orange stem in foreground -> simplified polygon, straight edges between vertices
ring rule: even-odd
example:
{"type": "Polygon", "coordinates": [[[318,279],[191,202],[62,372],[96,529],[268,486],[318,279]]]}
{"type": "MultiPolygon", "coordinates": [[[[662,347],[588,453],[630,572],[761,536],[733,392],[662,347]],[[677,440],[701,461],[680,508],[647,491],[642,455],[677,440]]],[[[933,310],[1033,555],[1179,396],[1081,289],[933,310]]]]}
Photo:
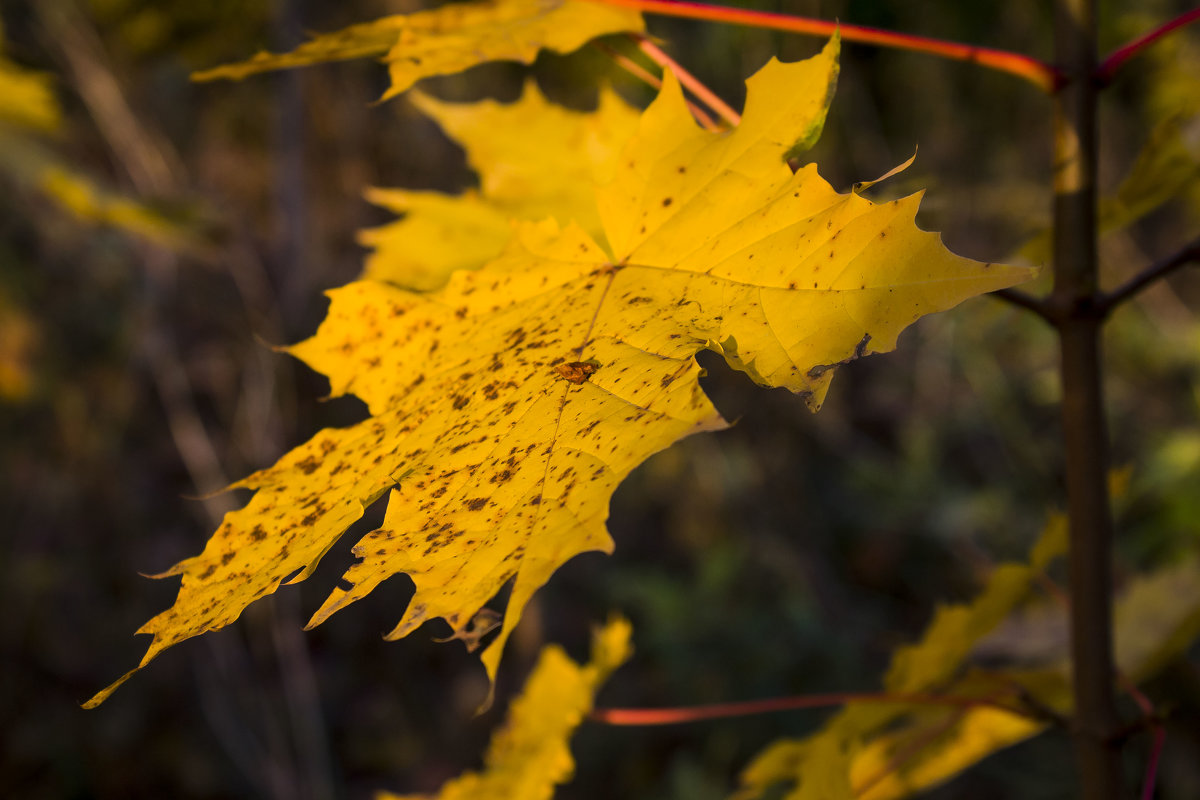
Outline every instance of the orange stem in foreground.
{"type": "Polygon", "coordinates": [[[666,725],[800,709],[831,707],[853,702],[903,705],[907,704],[955,707],[990,707],[1025,716],[1029,714],[1018,708],[991,699],[930,694],[830,693],[678,708],[629,709],[613,708],[595,708],[588,717],[593,721],[611,725],[630,726],[666,725]]]}
{"type": "MultiPolygon", "coordinates": [[[[592,42],[592,45],[608,56],[620,67],[655,90],[660,90],[662,86],[661,80],[636,62],[601,42],[597,40],[592,42]]],[[[721,129],[714,120],[701,108],[685,98],[685,102],[702,127],[710,131],[717,131],[721,129]]]]}
{"type": "Polygon", "coordinates": [[[736,127],[740,121],[740,115],[703,83],[646,38],[637,38],[639,49],[666,70],[670,70],[684,87],[726,121],[731,127],[736,127]]]}
{"type": "Polygon", "coordinates": [[[830,36],[837,30],[846,41],[921,52],[949,59],[976,63],[994,70],[1010,73],[1031,82],[1049,94],[1057,88],[1060,78],[1058,71],[1045,62],[1022,54],[873,28],[768,12],[757,11],[678,0],[590,0],[597,3],[632,8],[648,13],[763,28],[817,36],[830,36]]]}

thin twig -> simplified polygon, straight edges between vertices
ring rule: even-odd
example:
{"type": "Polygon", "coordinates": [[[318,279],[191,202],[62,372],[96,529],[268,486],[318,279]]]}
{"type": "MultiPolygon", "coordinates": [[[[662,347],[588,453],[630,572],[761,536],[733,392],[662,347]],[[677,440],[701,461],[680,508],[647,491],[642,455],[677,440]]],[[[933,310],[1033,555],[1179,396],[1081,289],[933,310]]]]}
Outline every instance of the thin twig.
{"type": "Polygon", "coordinates": [[[655,90],[660,90],[662,86],[662,81],[652,73],[630,58],[600,40],[592,40],[591,45],[611,58],[617,65],[655,90]]]}
{"type": "Polygon", "coordinates": [[[819,694],[674,708],[595,708],[588,717],[593,721],[616,726],[645,726],[675,724],[783,711],[830,707],[851,703],[866,703],[908,705],[922,705],[969,708],[978,707],[991,707],[1022,716],[1029,716],[1025,710],[997,701],[983,698],[930,694],[900,694],[881,692],[851,692],[819,694]]]}
{"type": "Polygon", "coordinates": [[[704,84],[655,45],[644,37],[636,37],[639,49],[666,70],[669,69],[683,85],[731,126],[736,127],[740,122],[740,115],[704,84]]]}
{"type": "Polygon", "coordinates": [[[1154,738],[1147,765],[1141,796],[1141,800],[1152,800],[1154,792],[1159,761],[1165,742],[1166,731],[1164,726],[1157,723],[1154,727],[1154,738]]]}
{"type": "Polygon", "coordinates": [[[1158,261],[1118,288],[1097,298],[1097,309],[1103,314],[1109,313],[1117,306],[1127,301],[1144,289],[1172,272],[1192,262],[1200,262],[1200,237],[1189,243],[1173,254],[1158,261]]]}
{"type": "MultiPolygon", "coordinates": [[[[592,45],[612,59],[618,66],[656,90],[661,89],[662,81],[656,76],[628,57],[598,40],[593,40],[592,45]]],[[[708,113],[698,106],[685,98],[688,108],[705,130],[716,131],[721,129],[708,113]]]]}
{"type": "Polygon", "coordinates": [[[1043,300],[1018,290],[1010,289],[1001,289],[990,293],[988,295],[1032,312],[1050,324],[1054,325],[1054,318],[1051,313],[1048,304],[1043,300]]]}
{"type": "Polygon", "coordinates": [[[872,28],[789,15],[675,0],[591,0],[602,4],[634,8],[647,13],[703,20],[826,37],[838,32],[845,41],[920,52],[953,60],[972,62],[991,69],[1015,75],[1028,81],[1049,94],[1060,86],[1060,76],[1056,68],[1045,62],[1023,54],[872,28]]]}
{"type": "Polygon", "coordinates": [[[1111,82],[1116,72],[1125,62],[1162,37],[1193,22],[1200,21],[1200,7],[1182,14],[1112,52],[1101,63],[1095,73],[1096,80],[1101,86],[1111,82]]]}

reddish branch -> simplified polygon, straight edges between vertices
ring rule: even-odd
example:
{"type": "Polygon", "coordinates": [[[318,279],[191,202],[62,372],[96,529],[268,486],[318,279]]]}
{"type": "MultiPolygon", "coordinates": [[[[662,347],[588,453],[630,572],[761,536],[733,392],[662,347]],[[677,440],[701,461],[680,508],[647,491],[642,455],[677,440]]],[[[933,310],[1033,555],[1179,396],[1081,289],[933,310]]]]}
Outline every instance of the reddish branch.
{"type": "Polygon", "coordinates": [[[674,724],[792,710],[832,707],[852,702],[906,705],[923,705],[966,708],[989,707],[1024,716],[1031,716],[1028,710],[991,699],[931,694],[905,694],[853,692],[808,695],[687,707],[638,709],[620,708],[604,708],[592,710],[590,720],[611,725],[628,726],[645,726],[674,724]]]}
{"type": "Polygon", "coordinates": [[[1148,762],[1141,796],[1142,800],[1152,800],[1156,781],[1158,765],[1165,740],[1165,729],[1161,724],[1154,727],[1154,738],[1148,762]]]}
{"type": "Polygon", "coordinates": [[[672,72],[683,86],[715,112],[731,126],[736,127],[740,121],[740,115],[710,89],[646,38],[636,38],[639,49],[664,69],[672,72]]]}
{"type": "MultiPolygon", "coordinates": [[[[662,81],[639,64],[628,57],[598,40],[593,40],[592,45],[608,56],[620,67],[655,90],[660,90],[662,86],[662,81]]],[[[686,104],[699,123],[707,130],[714,131],[720,130],[720,126],[701,108],[689,100],[684,99],[686,104]]]]}
{"type": "Polygon", "coordinates": [[[1106,84],[1111,81],[1116,72],[1124,63],[1154,42],[1172,32],[1193,22],[1200,21],[1200,7],[1183,14],[1167,22],[1135,40],[1115,50],[1102,61],[1095,73],[1097,81],[1102,85],[1106,84]]]}
{"type": "Polygon", "coordinates": [[[995,70],[1013,74],[1031,82],[1046,92],[1052,92],[1059,84],[1058,72],[1051,65],[1023,54],[861,26],[788,15],[676,0],[591,0],[603,4],[633,8],[648,13],[777,30],[808,35],[829,37],[838,31],[845,41],[920,52],[953,60],[976,63],[995,70]]]}

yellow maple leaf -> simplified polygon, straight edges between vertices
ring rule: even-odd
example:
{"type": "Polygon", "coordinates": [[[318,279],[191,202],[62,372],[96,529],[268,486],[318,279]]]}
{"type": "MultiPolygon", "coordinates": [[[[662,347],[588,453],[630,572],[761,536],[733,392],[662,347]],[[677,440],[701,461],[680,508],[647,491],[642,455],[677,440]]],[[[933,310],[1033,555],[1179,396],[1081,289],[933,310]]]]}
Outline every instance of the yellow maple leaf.
{"type": "Polygon", "coordinates": [[[376,249],[367,259],[363,277],[419,290],[439,289],[456,269],[475,269],[500,254],[512,234],[511,219],[537,220],[551,215],[562,224],[574,221],[599,242],[604,235],[595,200],[594,184],[607,182],[623,145],[635,129],[640,114],[610,89],[603,89],[595,112],[577,112],[547,102],[532,80],[518,103],[502,104],[489,100],[476,103],[444,103],[415,91],[410,99],[466,150],[470,164],[480,176],[480,191],[451,196],[435,192],[370,189],[367,199],[404,215],[400,221],[360,233],[360,242],[376,249]]]}
{"type": "MultiPolygon", "coordinates": [[[[465,637],[483,604],[512,582],[500,632],[480,655],[490,677],[494,677],[503,647],[532,595],[560,565],[581,552],[612,550],[605,524],[610,496],[622,479],[649,456],[690,433],[726,426],[700,388],[696,352],[710,348],[763,384],[788,387],[818,408],[835,367],[869,353],[892,349],[901,330],[921,316],[1031,277],[1029,269],[974,262],[953,255],[914,223],[918,196],[876,205],[856,193],[837,194],[809,165],[792,174],[784,158],[820,133],[836,74],[836,39],[817,57],[791,65],[772,61],[749,80],[746,115],[734,131],[711,134],[696,127],[676,81],[669,75],[596,201],[609,247],[604,249],[575,224],[562,229],[553,219],[521,225],[504,255],[477,271],[457,271],[445,288],[425,295],[366,280],[332,291],[330,312],[315,336],[289,350],[329,378],[333,395],[352,393],[366,401],[372,417],[350,429],[326,429],[270,466],[234,486],[258,490],[245,508],[228,514],[203,551],[163,574],[184,576],[175,604],[139,629],[155,636],[141,665],[174,643],[233,622],[248,604],[274,591],[286,577],[302,581],[365,506],[391,490],[384,524],[354,546],[359,560],[308,623],[314,627],[398,572],[411,576],[417,592],[389,638],[399,638],[438,616],[465,637]]],[[[120,681],[88,702],[101,702],[120,681]]]]}
{"type": "Polygon", "coordinates": [[[569,748],[569,739],[591,708],[595,693],[612,672],[630,657],[630,623],[618,617],[594,632],[591,659],[583,666],[576,664],[555,644],[542,649],[537,663],[520,696],[513,701],[504,725],[492,738],[485,759],[485,769],[481,772],[468,772],[446,783],[436,796],[377,793],[376,800],[475,800],[479,798],[503,798],[507,800],[549,800],[555,785],[567,782],[573,774],[574,764],[569,748]]]}
{"type": "Polygon", "coordinates": [[[193,73],[192,80],[241,79],[260,72],[304,66],[325,62],[379,56],[388,66],[392,84],[382,98],[386,99],[403,92],[424,77],[456,73],[489,60],[513,60],[531,64],[540,48],[563,53],[573,51],[591,39],[615,32],[639,32],[645,29],[639,12],[582,0],[474,0],[407,15],[393,15],[314,38],[291,52],[282,54],[260,52],[249,60],[193,73]]]}

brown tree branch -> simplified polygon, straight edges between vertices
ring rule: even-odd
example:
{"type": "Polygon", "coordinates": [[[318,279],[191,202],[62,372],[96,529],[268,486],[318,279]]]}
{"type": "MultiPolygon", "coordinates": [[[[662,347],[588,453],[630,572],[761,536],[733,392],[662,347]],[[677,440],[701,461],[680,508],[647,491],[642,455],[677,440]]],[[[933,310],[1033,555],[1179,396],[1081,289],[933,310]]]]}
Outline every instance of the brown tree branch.
{"type": "Polygon", "coordinates": [[[1026,310],[1030,311],[1051,325],[1055,325],[1055,318],[1048,303],[1044,300],[1018,290],[1010,289],[1003,289],[989,293],[990,296],[1026,310]]]}
{"type": "Polygon", "coordinates": [[[1176,270],[1195,262],[1200,263],[1200,238],[1197,238],[1174,253],[1154,263],[1124,284],[1110,292],[1102,295],[1096,300],[1098,310],[1103,314],[1108,314],[1117,306],[1131,299],[1142,291],[1176,270]]]}

